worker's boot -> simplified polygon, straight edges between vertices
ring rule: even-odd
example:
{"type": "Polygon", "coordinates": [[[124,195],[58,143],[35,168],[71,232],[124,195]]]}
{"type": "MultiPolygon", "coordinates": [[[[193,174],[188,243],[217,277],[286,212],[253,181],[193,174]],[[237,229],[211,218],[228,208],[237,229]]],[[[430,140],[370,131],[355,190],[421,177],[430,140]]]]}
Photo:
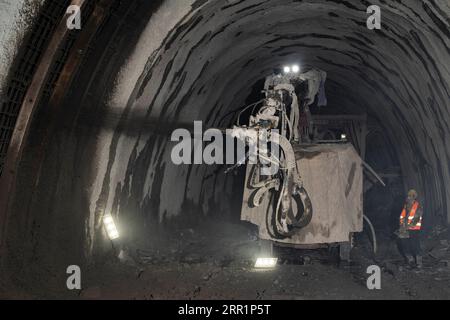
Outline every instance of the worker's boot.
{"type": "Polygon", "coordinates": [[[423,267],[423,265],[422,256],[418,255],[416,257],[416,267],[420,269],[424,268],[423,267]]]}
{"type": "Polygon", "coordinates": [[[409,266],[411,267],[414,266],[414,258],[412,256],[408,255],[406,255],[405,263],[409,266]]]}

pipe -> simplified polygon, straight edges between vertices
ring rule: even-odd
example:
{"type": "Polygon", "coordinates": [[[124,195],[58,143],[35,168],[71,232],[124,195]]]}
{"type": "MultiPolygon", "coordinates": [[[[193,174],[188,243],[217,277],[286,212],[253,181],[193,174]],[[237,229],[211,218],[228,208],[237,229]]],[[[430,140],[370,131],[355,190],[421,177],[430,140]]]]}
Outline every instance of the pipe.
{"type": "Polygon", "coordinates": [[[365,215],[363,215],[364,220],[366,221],[369,226],[370,229],[372,234],[373,246],[373,252],[375,256],[377,253],[377,242],[375,230],[371,222],[367,216],[365,215]]]}

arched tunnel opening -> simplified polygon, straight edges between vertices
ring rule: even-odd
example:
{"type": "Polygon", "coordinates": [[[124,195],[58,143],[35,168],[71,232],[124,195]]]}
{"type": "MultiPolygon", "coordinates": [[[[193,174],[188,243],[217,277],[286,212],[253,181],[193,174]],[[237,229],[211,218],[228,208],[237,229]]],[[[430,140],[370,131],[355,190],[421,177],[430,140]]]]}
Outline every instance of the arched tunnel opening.
{"type": "MultiPolygon", "coordinates": [[[[387,297],[442,298],[449,298],[448,280],[433,280],[433,288],[422,289],[437,272],[448,274],[448,232],[450,193],[447,186],[450,176],[450,70],[449,5],[447,1],[225,0],[44,1],[17,1],[16,5],[2,3],[1,15],[12,19],[2,41],[1,115],[1,200],[2,296],[9,297],[162,298],[254,298],[266,291],[264,298],[377,297],[378,292],[369,291],[355,280],[368,265],[379,264],[387,276],[411,278],[409,268],[404,267],[395,246],[399,220],[408,190],[416,189],[423,214],[421,233],[424,264],[406,294],[401,284],[389,280],[387,297]],[[241,220],[246,186],[246,165],[194,163],[195,146],[192,155],[193,164],[174,164],[172,132],[183,128],[194,135],[194,121],[202,123],[202,132],[210,128],[231,129],[244,108],[265,99],[265,81],[277,68],[298,65],[302,73],[317,69],[326,73],[326,105],[321,105],[316,96],[309,106],[313,126],[308,143],[333,142],[338,145],[350,144],[367,167],[361,181],[360,233],[351,238],[353,268],[346,269],[329,262],[334,246],[274,247],[280,256],[276,273],[252,273],[253,259],[260,249],[258,226],[241,220]],[[84,289],[67,290],[67,266],[81,266],[84,289]],[[381,9],[381,28],[369,29],[367,23],[371,4],[381,9]],[[71,4],[80,7],[81,28],[70,28],[66,22],[72,13],[66,10],[71,4]],[[110,215],[120,232],[120,239],[112,242],[105,227],[104,215],[110,215]],[[325,285],[308,289],[304,286],[315,272],[325,285]],[[373,255],[373,238],[363,214],[369,219],[377,235],[378,253],[373,255]],[[248,283],[247,288],[237,289],[232,283],[248,283]]],[[[330,185],[318,186],[327,195],[318,202],[338,201],[329,206],[338,208],[340,201],[330,185]]],[[[251,112],[243,113],[243,123],[248,124],[251,112]]]]}

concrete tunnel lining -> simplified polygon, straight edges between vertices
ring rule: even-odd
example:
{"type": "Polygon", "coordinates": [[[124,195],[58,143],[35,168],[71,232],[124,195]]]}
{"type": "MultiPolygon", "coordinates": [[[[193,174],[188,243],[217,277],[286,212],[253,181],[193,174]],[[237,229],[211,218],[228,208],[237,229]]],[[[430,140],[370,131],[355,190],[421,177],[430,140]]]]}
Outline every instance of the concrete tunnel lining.
{"type": "MultiPolygon", "coordinates": [[[[436,36],[429,30],[416,30],[422,21],[412,19],[414,11],[422,8],[390,7],[392,11],[384,12],[384,22],[390,32],[374,36],[364,30],[351,31],[365,18],[364,6],[351,10],[345,5],[281,1],[278,6],[258,1],[248,3],[237,3],[223,10],[225,17],[221,17],[218,3],[207,3],[185,18],[161,47],[161,52],[148,62],[148,73],[141,84],[133,107],[150,106],[150,117],[183,123],[203,118],[209,126],[228,124],[216,122],[227,110],[242,105],[251,85],[270,71],[273,66],[289,60],[300,60],[303,65],[315,66],[328,70],[330,80],[337,79],[344,90],[359,98],[358,105],[351,108],[357,112],[366,111],[383,120],[383,125],[391,138],[401,148],[398,153],[405,156],[402,162],[405,172],[420,172],[419,168],[425,165],[443,173],[432,178],[423,176],[407,182],[427,191],[439,176],[447,178],[448,167],[441,167],[440,160],[448,157],[444,147],[438,148],[434,145],[446,146],[445,133],[449,126],[430,116],[435,111],[441,119],[449,115],[446,106],[440,113],[433,104],[448,106],[449,91],[437,66],[424,64],[422,56],[434,57],[431,61],[443,61],[441,70],[446,70],[444,56],[438,56],[427,37],[436,36]],[[335,25],[339,20],[340,30],[329,28],[320,29],[321,20],[315,24],[311,17],[326,16],[326,25],[335,25]],[[296,49],[302,52],[301,56],[288,52],[296,49]],[[403,111],[402,107],[408,105],[412,112],[403,111]],[[251,64],[256,56],[258,68],[251,64]],[[433,91],[439,87],[439,83],[445,84],[441,90],[433,91]],[[353,92],[354,83],[358,83],[357,92],[353,92]],[[276,21],[277,26],[271,26],[270,21],[276,21]],[[409,39],[397,34],[408,34],[409,39]],[[436,97],[437,102],[429,101],[432,97],[436,97]],[[341,48],[337,52],[328,48],[341,48]],[[408,56],[409,60],[404,60],[404,54],[408,56]],[[426,88],[425,83],[433,84],[426,88]],[[337,17],[328,15],[333,12],[337,17]],[[417,92],[418,86],[423,92],[417,92]],[[412,134],[410,127],[415,129],[412,134]]],[[[431,202],[430,210],[446,212],[445,202],[448,198],[444,187],[436,187],[436,193],[443,192],[431,202]]],[[[182,202],[173,203],[173,208],[160,207],[160,213],[168,209],[169,214],[177,214],[182,202]]],[[[349,104],[344,97],[330,96],[331,104],[349,104]]],[[[190,181],[202,181],[200,176],[190,181]]],[[[439,42],[445,46],[444,37],[439,42]]],[[[445,178],[439,183],[444,186],[445,178]]]]}
{"type": "MultiPolygon", "coordinates": [[[[216,168],[204,166],[176,166],[171,163],[168,129],[202,120],[206,127],[229,126],[232,119],[225,114],[244,105],[253,85],[278,66],[291,61],[298,62],[305,67],[318,67],[328,72],[327,90],[330,110],[334,106],[343,106],[353,113],[368,113],[379,121],[396,150],[408,186],[413,186],[423,192],[427,215],[433,223],[442,218],[450,221],[449,203],[450,197],[446,184],[450,179],[450,122],[449,5],[446,1],[401,1],[393,3],[375,1],[383,10],[383,30],[370,32],[365,26],[367,1],[355,3],[339,1],[264,1],[258,0],[224,1],[184,1],[168,0],[163,2],[154,13],[146,13],[150,17],[131,53],[122,62],[120,73],[116,68],[105,69],[110,74],[102,78],[107,84],[96,101],[107,100],[100,119],[87,121],[97,127],[96,135],[90,137],[84,121],[92,115],[99,116],[87,110],[86,95],[74,102],[85,115],[61,129],[64,133],[48,147],[47,172],[39,188],[43,189],[54,182],[58,187],[47,194],[42,189],[40,203],[26,208],[20,203],[15,207],[38,225],[50,223],[38,214],[45,208],[53,212],[48,217],[59,219],[57,213],[64,211],[77,224],[76,239],[66,246],[77,246],[76,254],[89,259],[103,238],[100,218],[103,212],[112,212],[131,227],[145,222],[152,224],[177,216],[201,216],[213,213],[226,215],[240,207],[234,192],[239,182],[231,176],[214,175],[216,168]],[[69,206],[67,199],[84,202],[83,206],[69,206]],[[61,162],[56,172],[49,173],[56,158],[61,162]],[[84,191],[69,196],[76,187],[84,191]],[[79,159],[88,154],[84,148],[90,151],[89,159],[79,159]],[[57,156],[67,146],[66,154],[57,156]],[[88,212],[76,213],[82,208],[88,212]]],[[[44,231],[34,231],[41,237],[40,246],[51,242],[58,233],[51,226],[42,228],[50,233],[44,236],[44,231]]],[[[103,84],[93,81],[86,89],[94,92],[103,84]]],[[[32,236],[24,236],[26,241],[38,241],[32,236]]],[[[72,231],[66,226],[67,235],[62,238],[69,237],[72,231]]],[[[129,23],[132,17],[127,17],[124,24],[129,23]]],[[[57,221],[60,226],[67,222],[57,221]]]]}

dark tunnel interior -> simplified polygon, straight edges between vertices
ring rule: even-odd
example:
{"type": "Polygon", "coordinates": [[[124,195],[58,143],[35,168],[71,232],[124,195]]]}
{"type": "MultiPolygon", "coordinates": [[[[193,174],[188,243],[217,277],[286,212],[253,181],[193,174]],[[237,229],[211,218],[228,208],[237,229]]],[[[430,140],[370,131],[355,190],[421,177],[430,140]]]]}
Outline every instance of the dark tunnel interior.
{"type": "MultiPolygon", "coordinates": [[[[265,77],[284,65],[296,63],[304,70],[318,68],[327,72],[326,91],[328,106],[311,106],[312,116],[343,115],[367,117],[368,128],[365,160],[388,183],[385,188],[373,181],[364,197],[364,210],[378,232],[390,232],[393,227],[392,206],[401,208],[407,189],[417,189],[423,202],[425,231],[450,221],[450,193],[447,186],[450,179],[450,8],[447,1],[374,1],[383,8],[383,28],[369,31],[366,26],[368,1],[306,0],[264,0],[112,1],[85,1],[83,9],[83,29],[71,31],[55,54],[57,58],[36,107],[16,170],[14,186],[9,196],[3,237],[6,250],[2,264],[15,285],[26,290],[39,282],[48,293],[64,276],[67,264],[89,266],[106,263],[113,253],[102,223],[103,215],[108,212],[118,221],[123,246],[135,249],[151,247],[164,250],[179,232],[205,226],[205,242],[212,230],[247,229],[239,220],[245,176],[244,167],[225,174],[225,165],[175,165],[171,160],[171,133],[178,128],[191,128],[194,121],[203,121],[203,128],[230,128],[242,108],[260,99],[265,77]],[[61,77],[71,78],[64,87],[60,85],[61,77]]],[[[39,49],[35,34],[45,27],[55,33],[58,19],[53,22],[42,19],[42,15],[61,17],[70,2],[46,1],[36,15],[30,32],[25,37],[8,75],[10,89],[14,87],[14,74],[24,73],[21,67],[32,47],[39,49]]],[[[2,109],[13,98],[6,93],[2,109]]]]}

